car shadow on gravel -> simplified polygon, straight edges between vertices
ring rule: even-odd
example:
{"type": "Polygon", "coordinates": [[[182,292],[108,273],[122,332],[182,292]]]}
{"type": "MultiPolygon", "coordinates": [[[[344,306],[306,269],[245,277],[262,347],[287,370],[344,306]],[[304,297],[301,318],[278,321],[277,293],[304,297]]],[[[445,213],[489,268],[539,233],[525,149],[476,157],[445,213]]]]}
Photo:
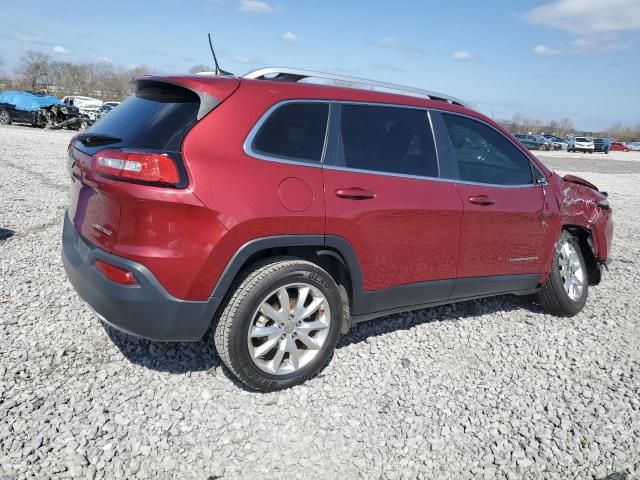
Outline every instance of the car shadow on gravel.
{"type": "MultiPolygon", "coordinates": [[[[190,372],[210,371],[221,372],[238,387],[248,391],[246,386],[240,382],[224,368],[216,350],[213,338],[213,331],[211,327],[200,342],[156,342],[128,335],[106,324],[102,324],[106,333],[128,360],[143,367],[158,371],[179,374],[190,372]]],[[[527,310],[533,313],[542,313],[541,307],[532,302],[531,297],[522,297],[506,295],[435,307],[397,314],[354,325],[347,334],[342,336],[336,348],[342,348],[365,341],[369,338],[401,330],[407,330],[419,325],[438,321],[465,320],[469,317],[487,314],[505,313],[516,310],[527,310]]]]}
{"type": "Polygon", "coordinates": [[[215,349],[211,328],[199,342],[156,342],[125,334],[108,325],[103,323],[105,331],[109,337],[127,359],[134,363],[153,370],[177,374],[189,372],[208,371],[220,367],[221,361],[215,349]]]}
{"type": "Polygon", "coordinates": [[[502,295],[423,309],[388,316],[357,324],[352,327],[347,335],[342,336],[336,348],[342,348],[365,341],[370,338],[401,330],[407,330],[419,325],[434,322],[458,320],[466,321],[468,317],[478,316],[486,314],[490,315],[500,312],[507,313],[511,311],[527,311],[538,314],[544,311],[532,301],[532,296],[502,295]]]}

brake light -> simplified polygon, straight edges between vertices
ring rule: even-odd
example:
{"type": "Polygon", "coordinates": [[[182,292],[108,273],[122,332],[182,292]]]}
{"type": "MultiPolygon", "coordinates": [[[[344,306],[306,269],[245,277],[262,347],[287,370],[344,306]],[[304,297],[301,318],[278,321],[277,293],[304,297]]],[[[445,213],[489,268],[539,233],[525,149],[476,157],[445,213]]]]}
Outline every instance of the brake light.
{"type": "Polygon", "coordinates": [[[118,150],[102,150],[95,155],[96,160],[95,167],[98,174],[105,177],[123,181],[176,185],[180,182],[180,174],[174,160],[166,154],[162,153],[140,152],[130,152],[118,150]]]}
{"type": "Polygon", "coordinates": [[[95,264],[95,268],[99,271],[108,279],[114,282],[126,285],[135,285],[136,281],[134,275],[129,271],[119,267],[112,265],[101,260],[97,260],[95,264]]]}

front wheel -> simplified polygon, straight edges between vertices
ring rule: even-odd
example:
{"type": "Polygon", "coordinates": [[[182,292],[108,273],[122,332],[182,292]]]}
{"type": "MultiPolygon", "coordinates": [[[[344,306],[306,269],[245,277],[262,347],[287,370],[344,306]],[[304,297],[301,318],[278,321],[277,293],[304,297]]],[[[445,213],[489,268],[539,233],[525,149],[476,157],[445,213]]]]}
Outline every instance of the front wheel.
{"type": "Polygon", "coordinates": [[[299,384],[313,377],[321,371],[331,358],[338,339],[346,311],[338,287],[332,278],[325,270],[310,262],[288,258],[280,258],[258,264],[247,270],[236,284],[220,315],[215,330],[215,344],[222,361],[236,377],[250,388],[263,391],[275,391],[299,384]]]}
{"type": "Polygon", "coordinates": [[[565,229],[556,245],[554,258],[548,279],[542,286],[537,295],[539,303],[547,313],[558,316],[574,316],[582,310],[586,302],[588,291],[588,281],[586,265],[581,249],[576,238],[565,229]]]}
{"type": "Polygon", "coordinates": [[[9,125],[13,122],[11,122],[11,117],[9,113],[6,109],[0,109],[0,124],[3,125],[9,125]]]}

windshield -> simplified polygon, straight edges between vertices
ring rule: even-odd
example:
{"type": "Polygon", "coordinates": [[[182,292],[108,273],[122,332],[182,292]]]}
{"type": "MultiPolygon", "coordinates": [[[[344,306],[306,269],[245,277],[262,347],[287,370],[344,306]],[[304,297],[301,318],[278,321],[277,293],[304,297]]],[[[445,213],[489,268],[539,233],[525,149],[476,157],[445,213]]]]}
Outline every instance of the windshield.
{"type": "Polygon", "coordinates": [[[574,140],[577,142],[589,142],[591,141],[587,138],[583,137],[578,137],[574,140]]]}

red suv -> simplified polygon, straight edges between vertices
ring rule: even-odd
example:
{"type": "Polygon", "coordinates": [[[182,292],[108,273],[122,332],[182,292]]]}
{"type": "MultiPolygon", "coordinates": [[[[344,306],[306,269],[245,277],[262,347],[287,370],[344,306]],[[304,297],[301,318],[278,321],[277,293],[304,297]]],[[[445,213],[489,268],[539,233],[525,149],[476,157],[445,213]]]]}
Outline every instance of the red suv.
{"type": "Polygon", "coordinates": [[[447,96],[396,85],[292,69],[263,69],[241,78],[229,76],[147,76],[135,80],[136,93],[72,142],[68,153],[72,200],[64,221],[63,262],[73,287],[103,321],[131,334],[162,341],[199,341],[213,322],[217,351],[228,368],[251,389],[274,390],[298,384],[318,373],[331,357],[338,338],[357,322],[407,310],[501,294],[534,294],[546,312],[561,316],[575,315],[584,307],[589,286],[598,284],[609,254],[614,229],[607,195],[582,178],[554,174],[498,124],[447,96]],[[346,88],[299,81],[310,77],[367,84],[403,92],[402,96],[363,88],[346,88]]]}

